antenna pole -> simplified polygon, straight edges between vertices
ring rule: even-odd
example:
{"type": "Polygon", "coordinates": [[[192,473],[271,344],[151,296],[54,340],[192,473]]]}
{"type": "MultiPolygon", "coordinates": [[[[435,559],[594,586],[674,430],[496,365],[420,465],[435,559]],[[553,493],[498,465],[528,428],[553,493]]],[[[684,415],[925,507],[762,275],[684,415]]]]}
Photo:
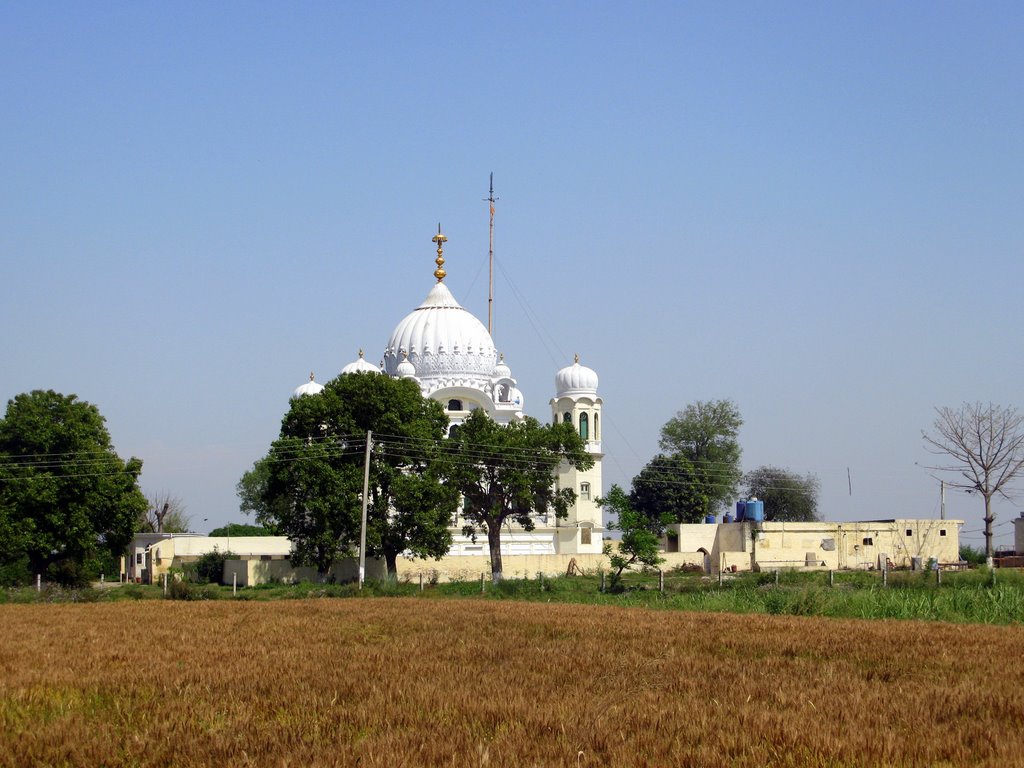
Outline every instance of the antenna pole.
{"type": "Polygon", "coordinates": [[[490,172],[490,180],[489,197],[485,199],[489,204],[490,223],[489,224],[489,282],[488,305],[488,333],[493,336],[493,311],[494,289],[494,225],[495,203],[498,198],[494,197],[493,176],[493,172],[490,172]]]}

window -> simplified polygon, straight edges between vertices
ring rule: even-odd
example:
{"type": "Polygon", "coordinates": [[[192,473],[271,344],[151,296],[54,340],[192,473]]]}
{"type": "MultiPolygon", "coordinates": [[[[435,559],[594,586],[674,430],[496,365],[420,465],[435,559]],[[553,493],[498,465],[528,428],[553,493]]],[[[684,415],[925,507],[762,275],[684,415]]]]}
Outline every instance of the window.
{"type": "Polygon", "coordinates": [[[863,538],[862,543],[865,546],[873,546],[873,538],[871,537],[867,537],[863,538]]]}
{"type": "Polygon", "coordinates": [[[581,499],[590,499],[590,483],[586,482],[582,482],[580,486],[580,495],[581,499]]]}
{"type": "Polygon", "coordinates": [[[940,537],[945,537],[947,534],[946,529],[940,529],[940,534],[939,532],[940,537]]]}
{"type": "Polygon", "coordinates": [[[448,403],[447,409],[450,411],[459,411],[463,410],[463,405],[461,400],[455,399],[451,399],[448,403]]]}
{"type": "Polygon", "coordinates": [[[563,415],[563,422],[566,423],[572,423],[572,416],[570,412],[565,412],[563,415]]]}
{"type": "Polygon", "coordinates": [[[907,529],[905,530],[905,534],[907,537],[911,537],[913,534],[913,533],[912,529],[907,529]]]}
{"type": "Polygon", "coordinates": [[[143,560],[143,556],[141,552],[137,552],[139,553],[136,553],[136,564],[142,564],[143,560]]]}
{"type": "Polygon", "coordinates": [[[449,439],[456,439],[458,434],[459,429],[459,425],[452,425],[449,430],[449,439]]]}
{"type": "Polygon", "coordinates": [[[599,417],[597,413],[595,413],[593,419],[593,425],[594,439],[595,441],[600,440],[599,425],[599,417]]]}
{"type": "Polygon", "coordinates": [[[587,527],[581,527],[580,532],[581,544],[586,545],[591,545],[591,528],[587,527]]]}
{"type": "Polygon", "coordinates": [[[587,413],[582,413],[579,418],[579,432],[581,437],[585,440],[589,439],[589,421],[587,413]]]}

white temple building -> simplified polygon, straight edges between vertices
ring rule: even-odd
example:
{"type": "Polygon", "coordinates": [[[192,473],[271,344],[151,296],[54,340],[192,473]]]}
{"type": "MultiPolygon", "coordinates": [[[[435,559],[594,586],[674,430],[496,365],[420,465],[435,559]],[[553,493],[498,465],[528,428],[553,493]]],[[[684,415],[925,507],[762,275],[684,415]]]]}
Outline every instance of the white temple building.
{"type": "MultiPolygon", "coordinates": [[[[342,368],[341,374],[374,373],[411,379],[418,384],[423,395],[441,403],[449,417],[451,430],[463,422],[473,410],[482,409],[497,423],[506,424],[523,418],[524,397],[485,325],[459,303],[445,284],[443,245],[448,239],[440,232],[432,239],[437,246],[435,281],[421,304],[404,317],[395,327],[388,340],[380,367],[366,361],[362,349],[357,359],[342,368]]],[[[574,363],[556,372],[554,397],[550,401],[552,422],[561,421],[575,425],[594,460],[593,468],[582,472],[564,463],[557,471],[557,488],[574,487],[578,498],[566,519],[556,519],[553,514],[536,519],[534,531],[526,531],[512,524],[502,536],[502,555],[601,554],[603,542],[602,510],[594,501],[602,495],[601,400],[598,394],[598,375],[591,369],[580,364],[578,355],[574,363]]],[[[474,541],[462,534],[462,520],[457,518],[452,524],[453,544],[449,555],[486,555],[486,539],[474,541]]],[[[294,397],[318,394],[324,388],[311,378],[293,392],[294,397]]]]}

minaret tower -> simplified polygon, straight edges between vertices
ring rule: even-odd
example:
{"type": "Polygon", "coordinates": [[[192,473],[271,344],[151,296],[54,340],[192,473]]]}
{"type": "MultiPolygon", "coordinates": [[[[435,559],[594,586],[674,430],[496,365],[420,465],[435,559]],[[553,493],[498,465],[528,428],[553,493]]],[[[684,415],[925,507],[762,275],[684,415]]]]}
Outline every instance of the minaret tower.
{"type": "Polygon", "coordinates": [[[590,470],[579,470],[564,463],[558,469],[557,488],[573,488],[577,495],[576,505],[570,509],[568,518],[558,522],[558,552],[598,553],[602,551],[603,518],[601,509],[595,501],[603,495],[602,479],[601,416],[603,402],[597,392],[598,380],[596,372],[580,363],[577,354],[573,364],[560,370],[555,376],[556,396],[550,401],[553,422],[571,423],[585,441],[586,449],[595,461],[590,470]]]}

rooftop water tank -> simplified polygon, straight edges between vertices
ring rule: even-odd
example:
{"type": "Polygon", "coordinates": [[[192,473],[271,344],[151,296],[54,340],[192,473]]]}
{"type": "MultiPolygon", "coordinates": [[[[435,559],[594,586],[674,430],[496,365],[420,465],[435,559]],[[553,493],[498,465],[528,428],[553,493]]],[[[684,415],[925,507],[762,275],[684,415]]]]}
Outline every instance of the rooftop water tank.
{"type": "Polygon", "coordinates": [[[741,500],[736,503],[736,518],[735,518],[737,522],[741,522],[745,519],[745,514],[746,500],[741,500]]]}
{"type": "Polygon", "coordinates": [[[744,518],[746,521],[759,522],[764,522],[764,504],[762,500],[752,499],[746,502],[744,518]]]}

